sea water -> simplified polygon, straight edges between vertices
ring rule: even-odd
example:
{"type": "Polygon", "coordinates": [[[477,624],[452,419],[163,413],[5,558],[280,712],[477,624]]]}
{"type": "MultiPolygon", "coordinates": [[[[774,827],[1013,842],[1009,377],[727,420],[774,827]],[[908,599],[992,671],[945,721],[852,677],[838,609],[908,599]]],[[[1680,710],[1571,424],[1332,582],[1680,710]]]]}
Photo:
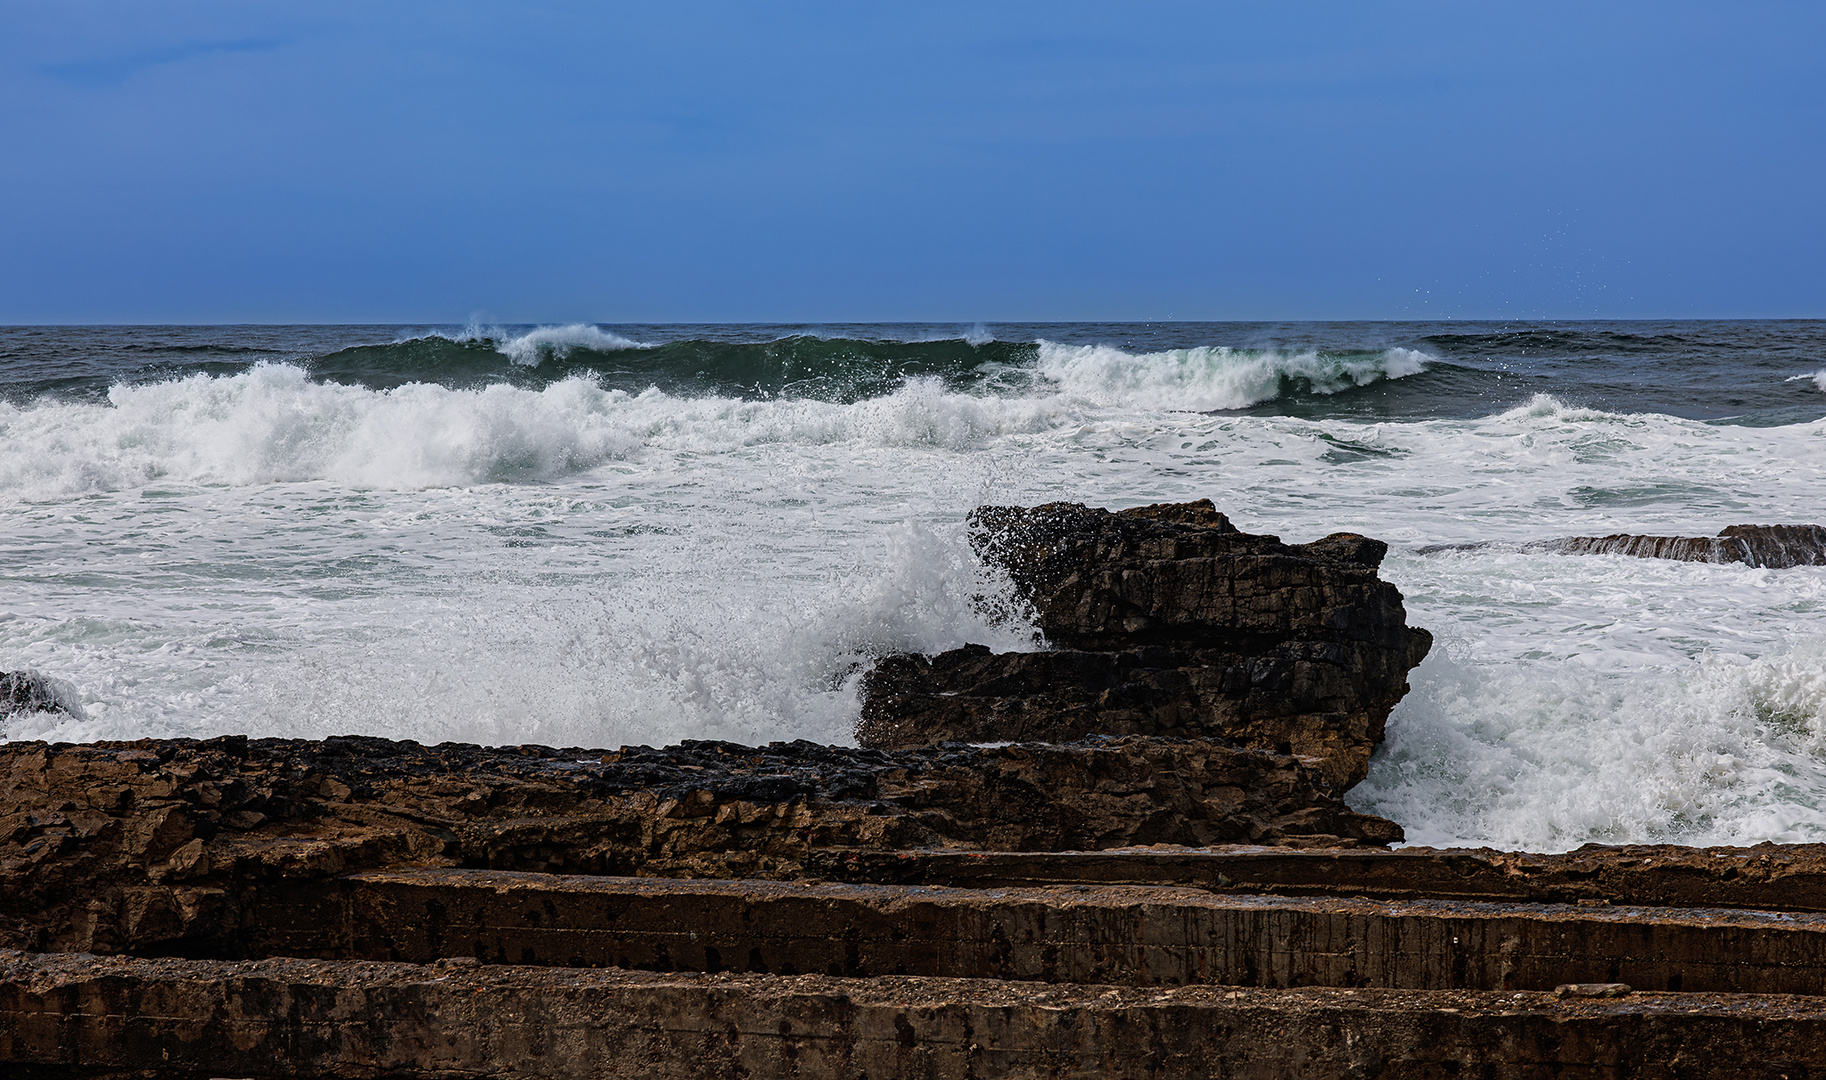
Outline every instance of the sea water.
{"type": "Polygon", "coordinates": [[[859,674],[876,655],[976,643],[1031,648],[1032,629],[991,623],[979,600],[1005,586],[971,557],[962,522],[974,505],[1072,500],[1109,508],[1210,497],[1241,528],[1299,542],[1350,529],[1391,543],[1382,571],[1437,640],[1350,804],[1403,824],[1411,841],[1557,850],[1588,842],[1743,843],[1826,839],[1826,571],[1518,552],[1501,543],[1615,532],[1708,535],[1729,524],[1826,522],[1826,322],[1544,324],[1087,324],[958,326],[118,327],[0,329],[0,664],[65,681],[81,715],[15,714],[0,737],[73,741],[157,736],[373,734],[420,740],[600,746],[695,739],[852,741],[859,674]],[[1470,540],[1497,546],[1428,556],[1418,548],[1470,540]]]}

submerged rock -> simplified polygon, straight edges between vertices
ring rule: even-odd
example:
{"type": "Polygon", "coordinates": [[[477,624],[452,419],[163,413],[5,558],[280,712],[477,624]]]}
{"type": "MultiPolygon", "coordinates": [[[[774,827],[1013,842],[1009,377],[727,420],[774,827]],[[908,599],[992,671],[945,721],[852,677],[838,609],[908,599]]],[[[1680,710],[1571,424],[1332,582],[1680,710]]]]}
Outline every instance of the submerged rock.
{"type": "Polygon", "coordinates": [[[1725,528],[1715,537],[1674,537],[1631,534],[1614,534],[1598,537],[1573,537],[1529,542],[1511,546],[1487,542],[1433,545],[1416,549],[1420,555],[1501,547],[1519,551],[1573,554],[1618,554],[1636,557],[1712,563],[1741,563],[1760,568],[1787,568],[1826,564],[1826,527],[1815,525],[1736,525],[1725,528]]]}
{"type": "Polygon", "coordinates": [[[1005,570],[1053,650],[1002,654],[974,645],[929,657],[907,654],[885,658],[865,677],[859,739],[867,747],[906,748],[950,740],[1064,742],[1095,734],[1212,737],[1307,758],[1338,792],[1361,780],[1391,710],[1407,689],[1406,674],[1431,647],[1430,633],[1406,626],[1401,594],[1375,574],[1387,545],[1344,532],[1302,546],[1240,532],[1207,500],[1113,512],[1073,504],[980,508],[970,516],[972,544],[984,560],[1005,570]]]}
{"type": "Polygon", "coordinates": [[[0,719],[16,713],[39,712],[53,712],[78,717],[82,715],[76,690],[69,683],[30,670],[11,672],[0,672],[0,719]]]}

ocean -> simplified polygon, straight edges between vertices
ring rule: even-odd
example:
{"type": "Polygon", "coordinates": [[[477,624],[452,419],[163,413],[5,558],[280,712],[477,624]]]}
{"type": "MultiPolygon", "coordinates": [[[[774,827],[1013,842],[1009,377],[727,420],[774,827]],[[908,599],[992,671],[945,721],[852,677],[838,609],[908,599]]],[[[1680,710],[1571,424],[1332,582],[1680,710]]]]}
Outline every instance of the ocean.
{"type": "Polygon", "coordinates": [[[1826,523],[1826,322],[1467,323],[21,327],[0,329],[0,664],[62,680],[80,716],[33,713],[5,719],[0,738],[69,741],[181,736],[370,734],[418,740],[604,747],[688,739],[853,741],[859,674],[876,655],[981,644],[1022,648],[1029,631],[986,621],[980,600],[1001,587],[968,553],[962,522],[972,506],[1068,500],[1112,508],[1209,497],[1241,528],[1300,542],[1345,529],[1390,542],[1382,573],[1405,593],[1410,620],[1437,637],[1351,805],[1399,821],[1412,842],[1563,851],[1583,843],[1826,841],[1826,567],[1772,569],[1518,551],[1528,540],[1619,532],[1706,535],[1736,523],[1826,523]],[[1421,547],[1477,541],[1491,546],[1427,555],[1421,547]]]}

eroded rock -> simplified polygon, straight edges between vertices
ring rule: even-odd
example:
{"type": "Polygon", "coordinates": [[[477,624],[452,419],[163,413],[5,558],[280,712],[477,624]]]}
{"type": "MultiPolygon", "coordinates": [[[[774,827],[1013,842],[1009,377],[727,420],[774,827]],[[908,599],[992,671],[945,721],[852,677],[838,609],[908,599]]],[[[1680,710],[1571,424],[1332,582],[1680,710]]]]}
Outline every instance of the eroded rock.
{"type": "Polygon", "coordinates": [[[1711,563],[1741,563],[1760,568],[1787,568],[1826,564],[1826,527],[1815,525],[1736,525],[1725,528],[1715,537],[1678,537],[1631,534],[1613,534],[1597,537],[1570,537],[1506,545],[1488,541],[1457,544],[1431,545],[1417,549],[1419,554],[1497,549],[1568,554],[1617,554],[1635,557],[1711,563]]]}
{"type": "Polygon", "coordinates": [[[980,508],[971,515],[972,545],[985,560],[1006,570],[1053,650],[998,655],[979,645],[931,656],[886,657],[866,676],[859,739],[867,746],[903,748],[945,741],[1067,741],[1091,734],[1213,737],[1308,758],[1339,792],[1361,780],[1391,710],[1407,689],[1406,674],[1431,647],[1430,633],[1407,626],[1400,592],[1376,575],[1386,544],[1344,532],[1302,546],[1240,532],[1207,500],[1112,512],[1071,504],[980,508]]]}

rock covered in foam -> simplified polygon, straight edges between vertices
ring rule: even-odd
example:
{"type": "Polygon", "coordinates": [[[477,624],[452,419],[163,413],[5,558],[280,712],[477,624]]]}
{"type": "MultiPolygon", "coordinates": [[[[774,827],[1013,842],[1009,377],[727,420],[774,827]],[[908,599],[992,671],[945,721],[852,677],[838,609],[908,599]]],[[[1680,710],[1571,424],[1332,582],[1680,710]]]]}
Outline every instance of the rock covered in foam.
{"type": "Polygon", "coordinates": [[[1514,545],[1488,541],[1432,545],[1415,549],[1418,554],[1494,549],[1567,554],[1617,554],[1635,557],[1711,563],[1741,563],[1760,568],[1778,569],[1826,564],[1826,528],[1818,525],[1743,525],[1728,526],[1713,537],[1684,537],[1618,533],[1595,537],[1572,537],[1533,541],[1514,545]]]}
{"type": "Polygon", "coordinates": [[[1207,500],[1111,512],[1075,504],[980,508],[971,515],[972,544],[983,559],[1006,570],[1053,651],[998,654],[973,645],[931,657],[904,655],[885,658],[866,676],[859,739],[867,746],[901,748],[945,741],[1067,741],[1093,734],[1219,737],[1253,747],[1302,755],[1339,791],[1361,780],[1390,711],[1407,689],[1406,674],[1430,649],[1431,634],[1406,625],[1401,593],[1375,573],[1387,545],[1355,534],[1336,534],[1303,546],[1240,532],[1207,500]]]}
{"type": "Polygon", "coordinates": [[[1539,549],[1572,554],[1603,553],[1714,563],[1738,562],[1761,568],[1785,568],[1826,564],[1826,527],[1815,525],[1734,525],[1721,530],[1717,537],[1669,537],[1623,534],[1600,537],[1573,537],[1535,545],[1539,549]]]}
{"type": "Polygon", "coordinates": [[[0,672],[0,718],[17,713],[40,712],[59,713],[76,717],[83,716],[77,693],[72,684],[29,670],[10,672],[0,672]]]}

